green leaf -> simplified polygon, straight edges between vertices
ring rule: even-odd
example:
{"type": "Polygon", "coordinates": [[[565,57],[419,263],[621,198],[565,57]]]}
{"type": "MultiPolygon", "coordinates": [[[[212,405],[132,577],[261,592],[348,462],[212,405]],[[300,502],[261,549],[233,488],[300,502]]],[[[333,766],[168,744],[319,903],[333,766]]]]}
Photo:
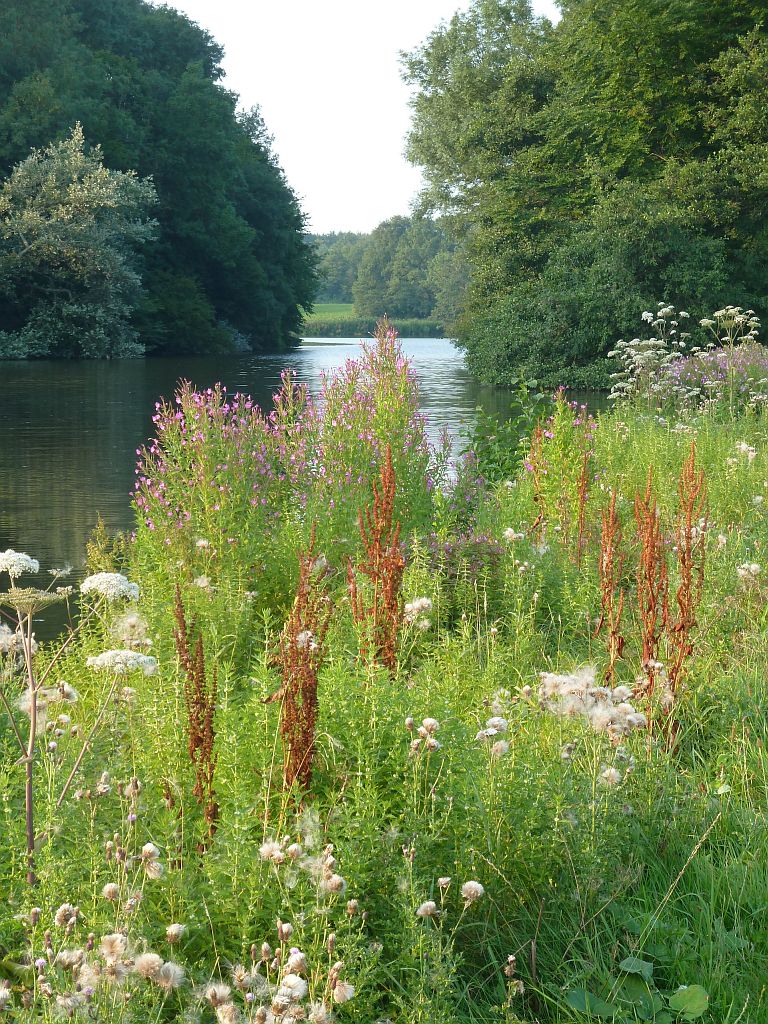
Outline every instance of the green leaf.
{"type": "Polygon", "coordinates": [[[654,965],[650,962],[630,955],[619,964],[620,969],[630,974],[636,974],[640,975],[648,981],[652,980],[654,965]]]}
{"type": "Polygon", "coordinates": [[[619,1008],[603,1000],[599,997],[583,989],[575,989],[566,993],[566,1003],[572,1008],[602,1018],[612,1018],[619,1012],[619,1008]]]}
{"type": "Polygon", "coordinates": [[[707,993],[701,985],[682,986],[669,998],[669,1008],[682,1014],[684,1020],[693,1020],[703,1015],[707,1009],[709,998],[707,993]]]}
{"type": "Polygon", "coordinates": [[[636,1014],[643,1020],[649,1020],[654,1019],[655,1015],[663,1009],[663,1002],[660,995],[655,988],[639,975],[633,974],[625,974],[616,984],[616,997],[619,1001],[631,1004],[636,1014]]]}

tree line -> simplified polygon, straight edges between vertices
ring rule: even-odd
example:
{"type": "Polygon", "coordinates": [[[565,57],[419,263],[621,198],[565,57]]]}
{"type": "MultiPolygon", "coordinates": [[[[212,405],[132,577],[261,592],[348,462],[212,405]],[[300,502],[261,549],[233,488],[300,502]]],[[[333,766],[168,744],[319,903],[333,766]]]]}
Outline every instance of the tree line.
{"type": "Polygon", "coordinates": [[[425,171],[424,208],[449,219],[471,263],[471,282],[458,332],[472,370],[485,381],[509,383],[527,375],[569,383],[599,379],[592,372],[619,337],[632,333],[639,313],[663,298],[699,317],[728,302],[766,311],[768,296],[768,45],[765,0],[563,0],[558,25],[534,16],[527,0],[475,0],[468,9],[437,28],[419,48],[403,57],[404,76],[413,89],[409,157],[425,171]]]}
{"type": "Polygon", "coordinates": [[[398,318],[432,319],[450,324],[460,315],[468,279],[468,269],[463,249],[445,223],[425,216],[396,216],[381,223],[369,234],[337,233],[310,236],[318,257],[319,289],[316,301],[324,303],[353,303],[358,317],[377,317],[383,314],[398,318]]]}
{"type": "Polygon", "coordinates": [[[238,110],[238,97],[221,86],[223,51],[210,35],[177,11],[141,0],[5,0],[0,11],[0,294],[0,356],[119,356],[140,354],[207,353],[284,347],[300,330],[303,309],[311,306],[316,285],[315,256],[304,235],[304,216],[273,155],[271,141],[258,109],[238,110]]]}

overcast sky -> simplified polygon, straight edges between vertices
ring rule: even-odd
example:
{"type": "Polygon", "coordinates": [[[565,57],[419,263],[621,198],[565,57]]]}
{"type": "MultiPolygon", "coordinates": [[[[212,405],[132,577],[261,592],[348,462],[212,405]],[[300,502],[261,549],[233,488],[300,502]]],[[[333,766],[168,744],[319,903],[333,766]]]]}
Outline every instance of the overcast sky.
{"type": "MultiPolygon", "coordinates": [[[[401,80],[398,53],[415,47],[442,21],[469,5],[466,0],[215,0],[167,0],[206,29],[225,47],[226,86],[240,94],[242,107],[260,106],[282,167],[309,218],[309,229],[320,233],[342,230],[367,231],[389,216],[408,213],[409,205],[419,188],[421,174],[402,157],[409,121],[408,90],[401,80]]],[[[556,18],[553,0],[533,0],[534,11],[556,18]]]]}

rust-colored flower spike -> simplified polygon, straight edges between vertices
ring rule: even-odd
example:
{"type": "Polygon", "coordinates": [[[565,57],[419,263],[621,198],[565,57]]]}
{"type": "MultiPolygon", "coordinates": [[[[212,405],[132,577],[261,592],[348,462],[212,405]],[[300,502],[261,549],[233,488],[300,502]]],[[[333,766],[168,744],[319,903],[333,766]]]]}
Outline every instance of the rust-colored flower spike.
{"type": "Polygon", "coordinates": [[[621,548],[622,534],[616,508],[617,496],[613,490],[607,510],[602,512],[601,541],[599,560],[599,575],[601,591],[601,613],[595,632],[595,638],[607,627],[606,642],[608,661],[604,677],[606,686],[612,685],[615,675],[616,663],[624,655],[625,639],[621,632],[621,622],[624,606],[625,594],[621,584],[624,562],[624,558],[621,548]]]}
{"type": "Polygon", "coordinates": [[[660,640],[668,621],[668,573],[664,540],[657,502],[653,492],[652,466],[648,472],[645,495],[635,494],[635,514],[640,550],[637,572],[637,599],[640,618],[642,649],[642,659],[646,674],[646,691],[650,697],[653,693],[659,655],[660,640]]]}
{"type": "Polygon", "coordinates": [[[373,505],[358,512],[358,522],[365,555],[355,570],[351,560],[348,565],[348,581],[353,619],[369,635],[361,641],[361,653],[367,657],[369,643],[373,649],[373,657],[394,676],[396,672],[399,652],[399,635],[403,618],[403,605],[401,591],[405,562],[400,543],[400,523],[394,520],[396,482],[391,446],[387,445],[385,461],[380,471],[379,484],[373,483],[373,505]],[[358,574],[367,577],[371,588],[370,597],[364,594],[358,584],[358,574]]]}
{"type": "Polygon", "coordinates": [[[703,470],[697,472],[695,443],[692,440],[688,456],[681,470],[678,486],[679,502],[676,525],[676,540],[678,567],[680,582],[675,596],[676,614],[667,624],[671,651],[668,670],[669,686],[674,697],[685,670],[685,664],[693,653],[692,633],[697,624],[696,615],[702,594],[705,568],[707,517],[706,481],[703,470]]]}
{"type": "Polygon", "coordinates": [[[195,773],[194,797],[202,807],[209,838],[213,837],[217,827],[219,809],[215,794],[214,781],[217,758],[215,751],[215,727],[214,720],[217,696],[217,673],[214,667],[210,684],[207,679],[202,633],[198,632],[193,644],[191,635],[195,628],[195,622],[190,629],[187,621],[180,588],[177,583],[174,612],[175,620],[174,637],[180,662],[185,674],[184,693],[187,718],[188,751],[195,773]]]}

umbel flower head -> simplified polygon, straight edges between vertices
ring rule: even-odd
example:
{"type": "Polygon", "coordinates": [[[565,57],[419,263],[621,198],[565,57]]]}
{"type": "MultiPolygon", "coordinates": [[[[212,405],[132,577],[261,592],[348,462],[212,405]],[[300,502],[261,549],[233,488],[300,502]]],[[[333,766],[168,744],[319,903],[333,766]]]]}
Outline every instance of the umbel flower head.
{"type": "Polygon", "coordinates": [[[12,581],[16,579],[22,574],[27,572],[35,574],[39,572],[39,561],[26,554],[14,551],[13,549],[8,549],[4,552],[0,553],[0,572],[7,572],[12,581]]]}
{"type": "Polygon", "coordinates": [[[136,601],[139,597],[139,590],[138,585],[129,581],[124,575],[117,573],[99,572],[88,577],[82,582],[80,590],[82,594],[93,593],[105,597],[109,602],[121,599],[136,601]]]}

